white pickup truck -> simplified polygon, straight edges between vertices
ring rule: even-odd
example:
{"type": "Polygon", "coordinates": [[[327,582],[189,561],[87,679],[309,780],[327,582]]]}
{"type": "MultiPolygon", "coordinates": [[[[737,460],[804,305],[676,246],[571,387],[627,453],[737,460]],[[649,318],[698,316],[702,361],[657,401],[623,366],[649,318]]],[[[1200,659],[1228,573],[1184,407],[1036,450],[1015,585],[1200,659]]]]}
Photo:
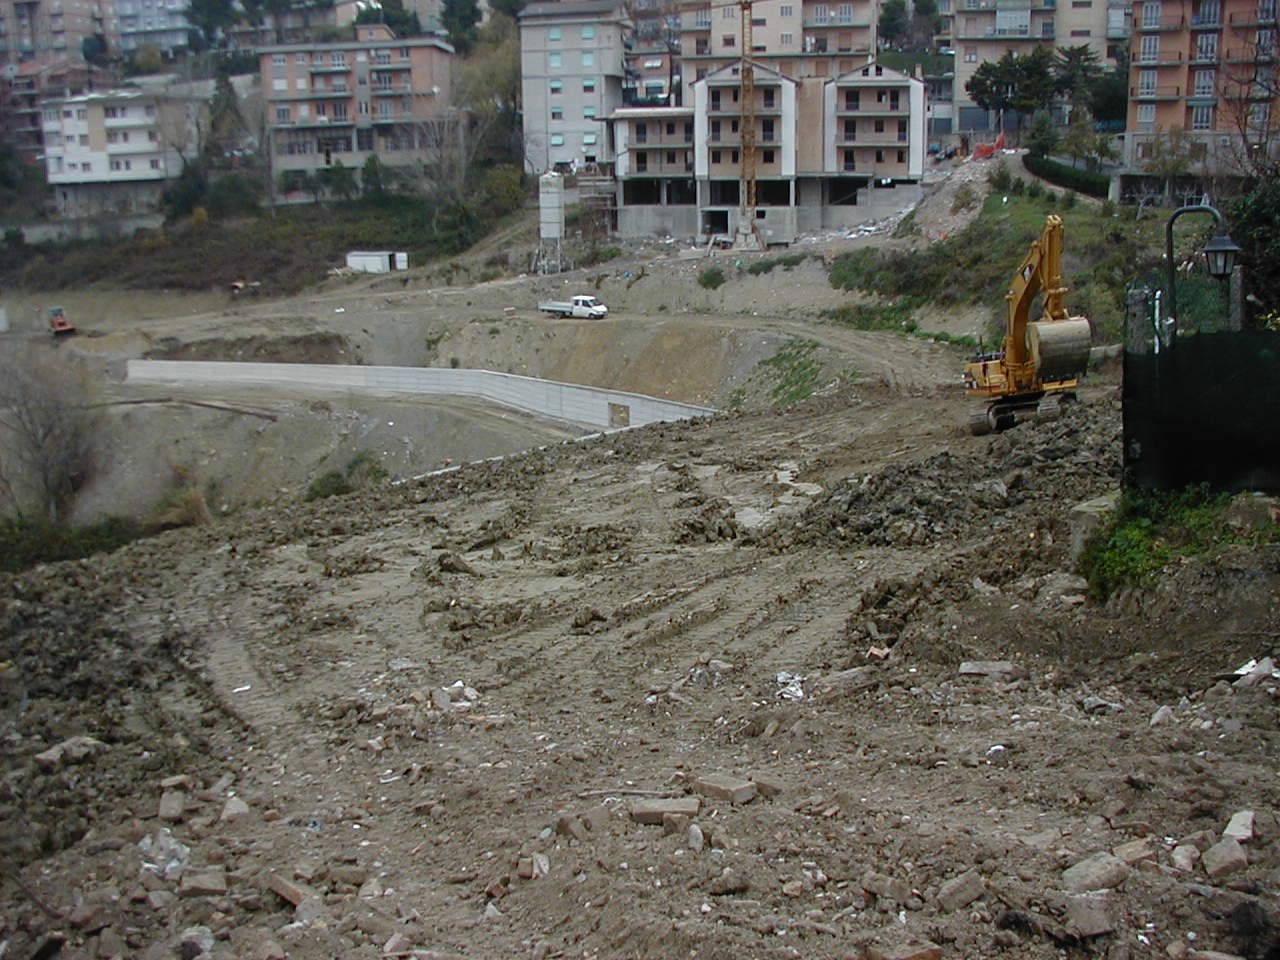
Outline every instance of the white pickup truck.
{"type": "Polygon", "coordinates": [[[569,301],[544,301],[539,303],[538,308],[547,313],[567,317],[571,316],[592,319],[602,319],[608,316],[608,309],[598,298],[588,295],[576,295],[569,301]]]}

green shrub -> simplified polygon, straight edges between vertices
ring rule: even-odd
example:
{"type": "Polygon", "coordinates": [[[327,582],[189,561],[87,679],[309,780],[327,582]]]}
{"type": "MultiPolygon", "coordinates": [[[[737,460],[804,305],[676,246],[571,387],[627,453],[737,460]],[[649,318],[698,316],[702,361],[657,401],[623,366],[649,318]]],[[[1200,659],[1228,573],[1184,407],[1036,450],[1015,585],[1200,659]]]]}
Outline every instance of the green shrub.
{"type": "MultiPolygon", "coordinates": [[[[1231,527],[1225,516],[1231,494],[1213,492],[1204,484],[1173,492],[1126,490],[1111,521],[1100,529],[1087,543],[1078,563],[1078,570],[1089,582],[1091,596],[1102,601],[1124,587],[1145,586],[1153,582],[1156,573],[1178,556],[1206,556],[1227,545],[1247,539],[1231,527]]],[[[1273,525],[1252,535],[1253,542],[1274,542],[1280,538],[1280,526],[1273,525]]]]}
{"type": "Polygon", "coordinates": [[[819,345],[815,340],[790,340],[774,357],[761,361],[760,365],[768,370],[776,381],[769,394],[774,402],[783,404],[796,402],[811,396],[823,365],[811,356],[819,345]]]}
{"type": "Polygon", "coordinates": [[[346,477],[338,471],[332,471],[313,480],[310,484],[304,499],[310,501],[350,493],[352,488],[346,477]]]}
{"type": "Polygon", "coordinates": [[[132,520],[121,518],[109,518],[95,524],[75,527],[58,524],[42,519],[0,520],[0,571],[14,572],[42,563],[77,559],[99,553],[112,551],[144,535],[143,526],[132,520]]]}
{"type": "Polygon", "coordinates": [[[1002,158],[991,168],[987,175],[988,182],[995,191],[1003,193],[1011,190],[1013,178],[1004,160],[1002,158]]]}
{"type": "Polygon", "coordinates": [[[979,198],[976,192],[969,183],[964,183],[956,190],[950,212],[954,215],[973,206],[978,202],[979,198]]]}
{"type": "Polygon", "coordinates": [[[1113,201],[1109,199],[1105,199],[1102,204],[1100,211],[1100,215],[1107,218],[1114,217],[1116,213],[1116,207],[1113,201]]]}
{"type": "Polygon", "coordinates": [[[1111,181],[1106,176],[1086,170],[1080,170],[1045,157],[1039,157],[1026,154],[1023,158],[1023,165],[1030,172],[1056,185],[1100,198],[1107,198],[1111,181]]]}
{"type": "Polygon", "coordinates": [[[1027,197],[1031,199],[1039,199],[1045,192],[1043,187],[1039,181],[1032,181],[1027,185],[1026,192],[1027,197]]]}
{"type": "Polygon", "coordinates": [[[756,262],[747,267],[747,272],[752,275],[768,274],[776,267],[781,266],[788,270],[806,260],[806,254],[794,254],[773,258],[767,258],[756,262]]]}
{"type": "Polygon", "coordinates": [[[1069,190],[1062,196],[1062,205],[1064,209],[1071,209],[1075,207],[1078,200],[1078,195],[1075,191],[1069,190]]]}
{"type": "Polygon", "coordinates": [[[614,245],[601,246],[593,243],[579,260],[578,267],[588,267],[621,257],[623,252],[620,246],[614,245]]]}
{"type": "Polygon", "coordinates": [[[716,266],[706,268],[699,273],[698,278],[699,285],[707,289],[716,289],[725,283],[726,279],[724,272],[721,268],[716,266]]]}

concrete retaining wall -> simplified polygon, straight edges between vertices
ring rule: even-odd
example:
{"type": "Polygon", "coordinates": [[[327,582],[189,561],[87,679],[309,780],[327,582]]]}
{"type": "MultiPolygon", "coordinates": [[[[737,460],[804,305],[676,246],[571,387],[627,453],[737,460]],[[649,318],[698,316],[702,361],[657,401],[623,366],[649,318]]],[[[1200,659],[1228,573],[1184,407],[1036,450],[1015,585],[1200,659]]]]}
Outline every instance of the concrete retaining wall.
{"type": "Polygon", "coordinates": [[[253,384],[273,386],[301,386],[315,389],[383,395],[398,394],[472,397],[537,415],[597,429],[618,428],[704,416],[717,412],[712,408],[664,400],[638,394],[556,382],[484,370],[316,364],[128,360],[129,381],[211,385],[253,384]]]}

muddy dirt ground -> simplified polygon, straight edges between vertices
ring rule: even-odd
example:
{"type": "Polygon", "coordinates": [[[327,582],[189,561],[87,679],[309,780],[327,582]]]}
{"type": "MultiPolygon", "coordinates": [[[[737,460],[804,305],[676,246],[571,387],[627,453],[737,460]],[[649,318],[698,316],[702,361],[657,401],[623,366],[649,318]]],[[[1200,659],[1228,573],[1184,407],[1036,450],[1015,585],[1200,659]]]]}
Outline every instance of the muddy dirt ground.
{"type": "Polygon", "coordinates": [[[138,543],[112,556],[31,571],[3,582],[6,872],[0,943],[16,957],[850,957],[1271,956],[1278,855],[1275,680],[1234,687],[1216,676],[1275,645],[1280,553],[1244,550],[1167,571],[1159,588],[1099,606],[1085,599],[1068,557],[1070,504],[1113,488],[1119,449],[1115,391],[1100,388],[1058,422],[978,439],[951,425],[949,391],[855,388],[781,412],[743,413],[578,442],[315,504],[288,503],[138,543]]]}
{"type": "MultiPolygon", "coordinates": [[[[678,958],[1276,958],[1280,869],[1278,679],[1231,675],[1241,663],[1273,653],[1280,633],[1280,548],[1239,548],[1165,569],[1156,586],[1095,603],[1073,570],[1070,507],[1116,488],[1121,451],[1116,377],[1101,374],[1061,419],[979,439],[965,434],[955,355],[940,345],[828,328],[785,310],[788,284],[825,296],[805,265],[721,288],[723,311],[698,312],[692,262],[666,272],[602,280],[617,304],[652,281],[669,309],[630,310],[635,330],[545,322],[500,308],[541,291],[531,279],[446,291],[364,285],[178,320],[139,321],[85,340],[104,369],[146,351],[257,350],[276,336],[339,335],[365,362],[420,347],[424,362],[490,357],[551,372],[589,366],[591,344],[637,359],[593,368],[616,381],[646,373],[655,393],[702,401],[745,385],[761,360],[798,335],[829,345],[832,373],[814,400],[592,438],[306,503],[290,488],[105,556],[0,578],[0,959],[16,958],[678,958]],[[710,359],[663,384],[661,361],[696,348],[710,359]]],[[[206,435],[204,421],[178,419],[153,439],[153,458],[175,434],[206,435]]]]}

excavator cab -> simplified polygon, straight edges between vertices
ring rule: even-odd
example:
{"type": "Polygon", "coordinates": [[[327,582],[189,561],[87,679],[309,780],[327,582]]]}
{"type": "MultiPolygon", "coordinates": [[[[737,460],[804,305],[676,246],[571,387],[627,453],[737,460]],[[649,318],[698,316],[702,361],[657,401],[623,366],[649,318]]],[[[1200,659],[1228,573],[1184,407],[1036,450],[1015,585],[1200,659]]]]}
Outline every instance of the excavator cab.
{"type": "Polygon", "coordinates": [[[63,306],[49,308],[49,322],[51,334],[56,342],[66,337],[77,333],[77,329],[66,317],[63,306]]]}

